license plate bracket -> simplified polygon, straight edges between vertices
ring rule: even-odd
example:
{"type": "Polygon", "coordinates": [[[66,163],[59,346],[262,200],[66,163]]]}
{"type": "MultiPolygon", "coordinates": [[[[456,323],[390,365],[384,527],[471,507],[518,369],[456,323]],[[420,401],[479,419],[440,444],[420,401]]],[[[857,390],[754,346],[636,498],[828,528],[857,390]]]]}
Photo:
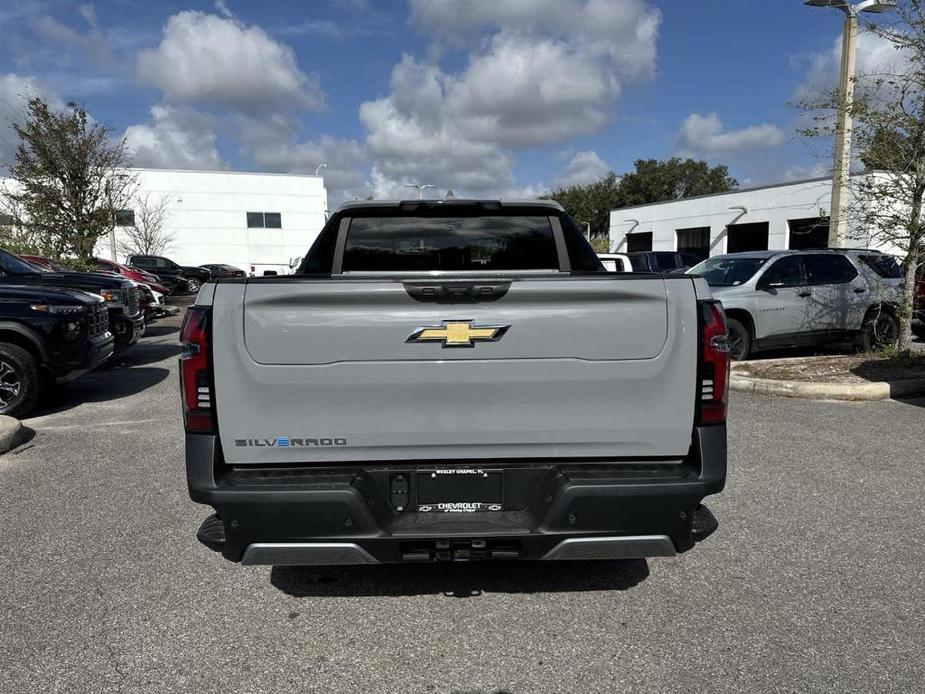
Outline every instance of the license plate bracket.
{"type": "Polygon", "coordinates": [[[469,468],[445,469],[420,471],[417,475],[417,511],[423,513],[465,513],[495,511],[501,511],[503,507],[503,474],[501,470],[488,470],[469,468]]]}

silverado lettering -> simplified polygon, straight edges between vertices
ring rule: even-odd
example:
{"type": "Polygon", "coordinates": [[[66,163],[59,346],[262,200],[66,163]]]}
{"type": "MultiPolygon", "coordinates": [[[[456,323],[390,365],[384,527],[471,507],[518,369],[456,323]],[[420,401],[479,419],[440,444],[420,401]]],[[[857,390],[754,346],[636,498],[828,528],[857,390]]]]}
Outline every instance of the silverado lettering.
{"type": "Polygon", "coordinates": [[[250,438],[244,439],[235,439],[234,444],[238,447],[259,446],[278,447],[299,447],[322,446],[347,446],[347,439],[343,438],[307,438],[285,437],[254,439],[250,438]]]}

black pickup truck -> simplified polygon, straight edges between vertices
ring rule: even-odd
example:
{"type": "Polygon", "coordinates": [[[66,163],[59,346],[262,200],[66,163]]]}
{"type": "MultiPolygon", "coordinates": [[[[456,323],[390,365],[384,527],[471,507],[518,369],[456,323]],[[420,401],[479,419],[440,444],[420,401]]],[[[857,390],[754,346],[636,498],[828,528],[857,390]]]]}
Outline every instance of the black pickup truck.
{"type": "Polygon", "coordinates": [[[0,284],[0,414],[22,417],[28,415],[37,404],[44,383],[70,381],[106,361],[113,353],[114,339],[108,328],[108,311],[102,299],[83,292],[43,287],[0,284]]]}
{"type": "Polygon", "coordinates": [[[127,260],[127,265],[146,272],[155,273],[161,281],[170,286],[177,293],[189,292],[194,293],[198,292],[202,284],[208,281],[211,277],[210,271],[204,267],[182,266],[166,257],[149,255],[130,255],[127,260]]]}
{"type": "Polygon", "coordinates": [[[109,314],[109,327],[115,338],[117,348],[124,348],[136,343],[145,331],[144,313],[141,309],[138,287],[131,281],[94,273],[68,272],[46,272],[5,250],[0,250],[0,285],[23,285],[49,287],[79,290],[100,296],[104,301],[109,314]]]}

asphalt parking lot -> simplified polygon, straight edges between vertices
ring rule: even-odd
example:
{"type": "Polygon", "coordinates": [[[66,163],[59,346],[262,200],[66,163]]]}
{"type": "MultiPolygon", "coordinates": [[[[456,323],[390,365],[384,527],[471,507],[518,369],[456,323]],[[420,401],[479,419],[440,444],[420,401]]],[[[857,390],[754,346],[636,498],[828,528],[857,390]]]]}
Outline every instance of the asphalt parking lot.
{"type": "Polygon", "coordinates": [[[0,692],[592,692],[921,692],[925,676],[925,526],[923,436],[925,432],[925,401],[848,404],[733,396],[730,426],[730,475],[727,490],[709,504],[721,522],[717,534],[679,559],[589,564],[494,564],[312,569],[242,567],[228,563],[195,542],[195,529],[208,512],[186,498],[176,367],[178,317],[154,324],[143,342],[107,370],[80,379],[25,424],[35,431],[33,439],[0,460],[0,692]]]}

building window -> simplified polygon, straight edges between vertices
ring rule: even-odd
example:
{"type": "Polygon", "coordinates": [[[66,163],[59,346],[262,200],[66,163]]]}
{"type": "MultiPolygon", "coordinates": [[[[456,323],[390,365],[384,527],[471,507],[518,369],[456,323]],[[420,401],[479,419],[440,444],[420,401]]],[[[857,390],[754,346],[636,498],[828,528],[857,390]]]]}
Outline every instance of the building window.
{"type": "Polygon", "coordinates": [[[731,253],[764,250],[768,250],[769,232],[769,222],[764,222],[756,223],[734,224],[727,225],[727,253],[731,253]]]}
{"type": "Polygon", "coordinates": [[[135,227],[135,218],[134,211],[130,209],[120,209],[115,211],[115,225],[125,227],[135,227]]]}
{"type": "Polygon", "coordinates": [[[626,234],[626,252],[632,252],[652,251],[653,232],[640,232],[638,233],[630,233],[626,234]]]}
{"type": "Polygon", "coordinates": [[[710,243],[710,227],[695,227],[697,228],[676,229],[677,241],[677,249],[679,253],[685,253],[695,257],[700,261],[709,257],[710,243]]]}
{"type": "Polygon", "coordinates": [[[829,217],[824,217],[788,220],[789,234],[789,248],[795,250],[828,248],[829,217]]]}
{"type": "Polygon", "coordinates": [[[282,228],[281,217],[281,213],[277,212],[246,212],[247,228],[274,228],[278,229],[282,228]]]}

